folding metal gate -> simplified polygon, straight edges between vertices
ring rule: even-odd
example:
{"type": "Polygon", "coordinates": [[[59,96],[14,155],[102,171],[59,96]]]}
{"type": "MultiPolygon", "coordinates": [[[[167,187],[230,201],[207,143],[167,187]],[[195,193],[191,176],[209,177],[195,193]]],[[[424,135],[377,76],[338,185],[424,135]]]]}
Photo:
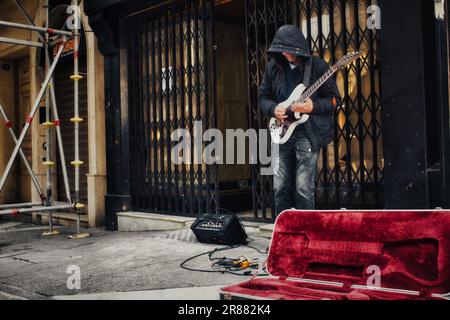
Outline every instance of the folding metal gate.
{"type": "MultiPolygon", "coordinates": [[[[132,204],[135,209],[148,210],[155,212],[188,213],[210,212],[218,208],[217,167],[213,165],[195,164],[194,151],[190,155],[190,164],[176,165],[172,162],[171,151],[176,143],[171,140],[171,134],[175,129],[186,128],[193,137],[195,121],[202,121],[202,129],[216,128],[214,49],[214,29],[212,1],[182,1],[180,2],[166,2],[159,6],[129,18],[128,25],[130,38],[129,49],[129,80],[130,114],[131,184],[132,204]]],[[[189,142],[193,149],[193,139],[189,142]]]]}
{"type": "MultiPolygon", "coordinates": [[[[257,103],[257,91],[262,78],[265,66],[268,61],[266,51],[277,29],[284,24],[294,24],[299,26],[308,39],[312,53],[319,55],[331,64],[350,51],[363,50],[368,53],[363,59],[337,74],[337,81],[344,103],[335,111],[334,142],[322,150],[320,156],[317,181],[316,204],[317,208],[377,208],[383,206],[383,158],[381,138],[380,73],[378,61],[379,41],[379,32],[368,28],[367,23],[370,13],[369,6],[376,5],[377,1],[363,0],[246,0],[246,26],[248,50],[248,65],[251,125],[255,128],[267,128],[267,120],[260,112],[257,103]]],[[[273,213],[272,190],[272,178],[268,176],[261,176],[259,166],[255,165],[253,169],[253,183],[254,213],[256,217],[266,217],[269,212],[273,213]]]]}

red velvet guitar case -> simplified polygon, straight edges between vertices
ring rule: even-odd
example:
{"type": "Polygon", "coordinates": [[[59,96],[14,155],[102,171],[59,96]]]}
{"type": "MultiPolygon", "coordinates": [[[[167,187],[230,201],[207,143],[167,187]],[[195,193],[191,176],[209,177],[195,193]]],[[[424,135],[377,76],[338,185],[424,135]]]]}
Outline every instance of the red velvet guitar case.
{"type": "Polygon", "coordinates": [[[220,299],[272,299],[295,300],[396,300],[427,299],[449,299],[450,285],[450,211],[442,210],[376,211],[304,211],[288,210],[277,216],[267,261],[267,270],[271,277],[257,277],[252,280],[225,287],[220,290],[220,299]]]}

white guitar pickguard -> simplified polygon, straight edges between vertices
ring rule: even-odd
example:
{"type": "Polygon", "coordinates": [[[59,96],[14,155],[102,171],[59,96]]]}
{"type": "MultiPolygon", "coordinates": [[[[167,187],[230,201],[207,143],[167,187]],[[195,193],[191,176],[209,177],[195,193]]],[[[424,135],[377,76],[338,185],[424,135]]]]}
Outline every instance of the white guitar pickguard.
{"type": "MultiPolygon", "coordinates": [[[[297,120],[289,125],[287,129],[284,123],[275,118],[271,118],[269,124],[269,128],[271,136],[273,142],[279,144],[283,144],[288,141],[292,133],[298,125],[305,123],[309,118],[309,114],[301,114],[297,112],[294,115],[297,120]]],[[[303,84],[299,84],[292,92],[288,99],[282,102],[278,105],[286,109],[290,107],[293,103],[301,97],[306,88],[303,84]]]]}

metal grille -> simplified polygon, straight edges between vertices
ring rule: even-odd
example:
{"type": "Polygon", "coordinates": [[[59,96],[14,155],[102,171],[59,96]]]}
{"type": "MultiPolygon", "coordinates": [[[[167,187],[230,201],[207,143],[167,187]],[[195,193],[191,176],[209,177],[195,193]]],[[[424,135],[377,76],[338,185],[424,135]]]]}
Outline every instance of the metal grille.
{"type": "MultiPolygon", "coordinates": [[[[383,207],[383,160],[381,130],[380,73],[378,61],[379,41],[379,32],[367,28],[368,7],[378,1],[359,0],[246,0],[246,21],[250,108],[251,125],[255,128],[267,128],[267,120],[260,111],[257,104],[257,92],[268,59],[266,52],[277,29],[284,24],[294,24],[300,27],[308,41],[312,52],[331,64],[350,51],[361,50],[368,52],[363,58],[349,67],[337,73],[336,78],[343,102],[335,112],[334,142],[321,151],[318,169],[316,199],[316,208],[376,208],[383,207]]],[[[254,213],[256,217],[266,217],[268,212],[273,213],[272,177],[259,175],[260,167],[255,165],[252,170],[253,180],[254,213]]]]}
{"type": "Polygon", "coordinates": [[[130,115],[131,183],[132,205],[136,209],[167,213],[194,213],[209,212],[218,208],[217,183],[217,167],[198,163],[195,152],[189,152],[190,163],[176,166],[171,159],[171,150],[177,142],[172,141],[171,135],[174,130],[182,128],[188,130],[191,136],[190,147],[194,150],[194,133],[195,121],[202,121],[202,130],[217,127],[215,94],[214,39],[213,7],[210,1],[185,1],[166,4],[132,17],[128,20],[130,33],[129,54],[130,115]]]}

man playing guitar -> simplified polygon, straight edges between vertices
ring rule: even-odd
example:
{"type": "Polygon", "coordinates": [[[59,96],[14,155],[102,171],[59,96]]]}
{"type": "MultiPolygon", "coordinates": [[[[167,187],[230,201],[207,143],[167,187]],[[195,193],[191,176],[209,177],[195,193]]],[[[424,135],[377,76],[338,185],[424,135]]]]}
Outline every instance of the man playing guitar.
{"type": "Polygon", "coordinates": [[[309,115],[309,120],[297,126],[288,140],[279,147],[279,166],[274,175],[274,192],[275,210],[277,214],[286,209],[314,209],[315,204],[314,199],[317,160],[320,149],[331,143],[333,135],[333,116],[335,107],[340,104],[340,97],[334,78],[330,77],[311,97],[302,102],[295,103],[288,109],[278,105],[288,99],[294,89],[302,82],[307,88],[329,70],[328,64],[318,57],[311,55],[308,44],[299,28],[292,25],[284,25],[278,30],[268,51],[268,55],[272,58],[267,65],[263,79],[259,89],[259,105],[262,111],[266,116],[275,118],[284,122],[288,117],[290,112],[298,112],[309,115]]]}

